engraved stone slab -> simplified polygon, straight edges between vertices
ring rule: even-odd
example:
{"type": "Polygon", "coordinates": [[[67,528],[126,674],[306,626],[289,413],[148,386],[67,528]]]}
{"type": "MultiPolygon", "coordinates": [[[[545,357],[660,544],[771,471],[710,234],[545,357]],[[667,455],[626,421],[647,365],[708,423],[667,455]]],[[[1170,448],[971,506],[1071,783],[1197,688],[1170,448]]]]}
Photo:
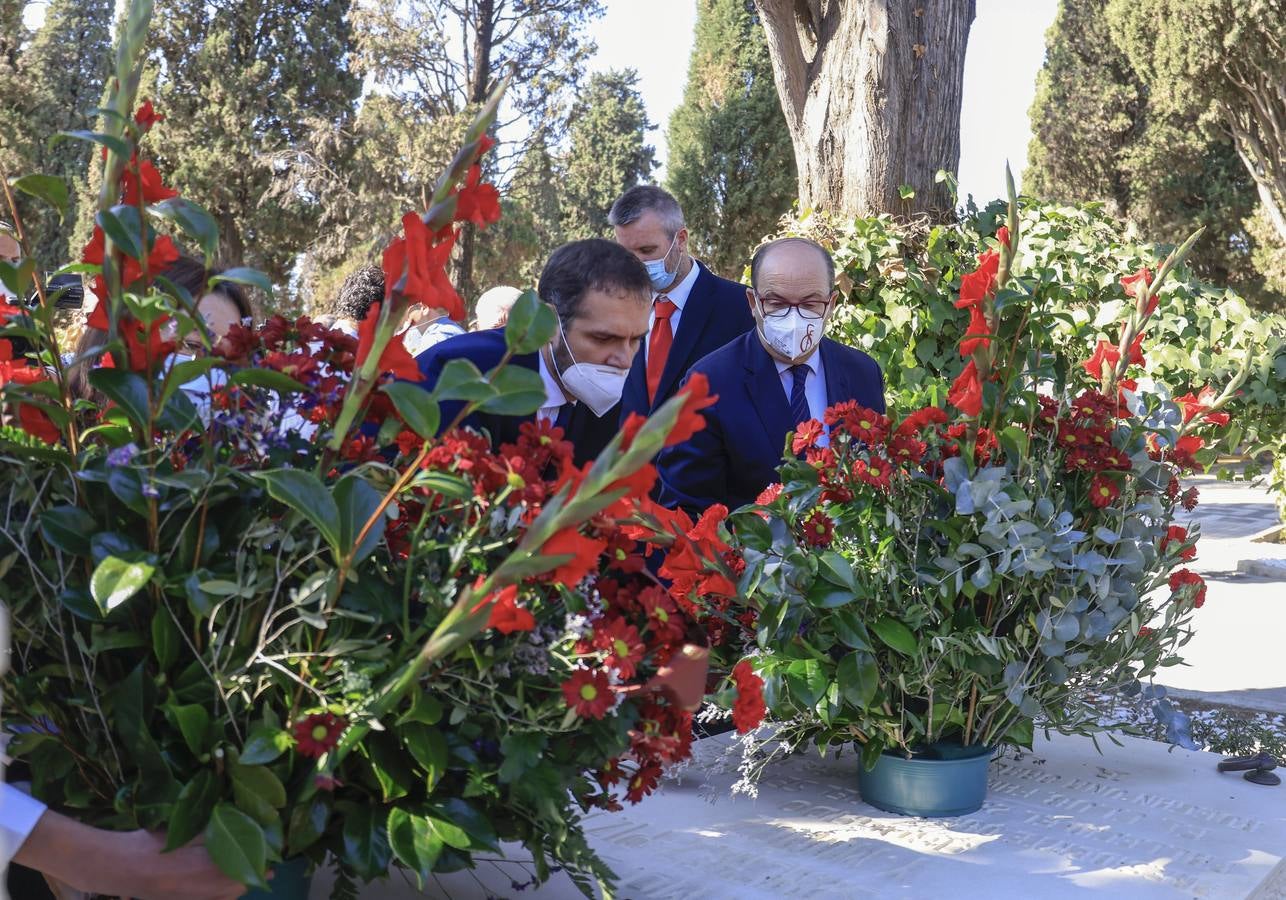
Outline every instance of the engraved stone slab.
{"type": "MultiPolygon", "coordinates": [[[[592,845],[620,876],[619,897],[635,900],[743,900],[750,898],[1029,897],[1216,898],[1286,899],[1286,789],[1251,785],[1235,774],[1216,774],[1217,755],[1174,750],[1155,742],[1125,738],[1123,748],[1100,739],[1101,756],[1088,739],[1056,737],[1036,742],[1036,752],[992,762],[988,803],[976,814],[954,819],[914,819],[883,813],[861,802],[856,786],[856,754],[826,759],[803,755],[775,765],[764,779],[757,799],[728,797],[733,775],[706,775],[699,760],[680,783],[667,784],[658,795],[622,813],[593,815],[586,824],[592,845]],[[708,780],[718,800],[710,804],[701,788],[708,780]]],[[[520,866],[483,864],[477,871],[443,877],[424,894],[397,885],[373,885],[363,896],[386,898],[430,896],[475,900],[491,897],[573,898],[580,895],[564,875],[538,890],[513,891],[510,879],[525,880],[520,866]]],[[[697,742],[703,758],[719,753],[728,737],[697,742]]],[[[319,876],[312,896],[325,898],[328,879],[319,876]]]]}

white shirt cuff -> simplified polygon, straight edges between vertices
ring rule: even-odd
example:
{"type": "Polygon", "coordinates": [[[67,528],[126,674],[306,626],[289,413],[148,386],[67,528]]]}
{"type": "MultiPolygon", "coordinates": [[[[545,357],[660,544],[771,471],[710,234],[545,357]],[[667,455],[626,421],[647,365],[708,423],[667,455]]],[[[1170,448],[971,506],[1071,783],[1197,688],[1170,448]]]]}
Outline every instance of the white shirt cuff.
{"type": "Polygon", "coordinates": [[[7,865],[22,845],[46,810],[46,806],[12,785],[3,784],[0,793],[0,865],[7,865]]]}

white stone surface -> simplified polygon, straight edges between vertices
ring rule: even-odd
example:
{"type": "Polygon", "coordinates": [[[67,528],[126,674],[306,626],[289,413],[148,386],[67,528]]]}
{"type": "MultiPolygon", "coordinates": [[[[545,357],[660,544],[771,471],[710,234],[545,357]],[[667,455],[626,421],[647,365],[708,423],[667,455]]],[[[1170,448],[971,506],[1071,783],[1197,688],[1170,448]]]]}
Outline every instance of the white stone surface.
{"type": "MultiPolygon", "coordinates": [[[[1087,739],[1057,737],[1037,742],[1035,753],[993,762],[989,800],[977,814],[955,819],[914,819],[885,814],[861,802],[856,790],[856,757],[796,757],[772,768],[756,799],[728,797],[729,775],[707,776],[695,765],[683,781],[623,813],[594,815],[587,824],[592,844],[621,877],[617,897],[635,900],[764,900],[783,898],[1048,898],[1085,897],[1286,899],[1286,787],[1264,788],[1215,771],[1218,756],[1170,749],[1163,744],[1126,738],[1123,748],[1101,739],[1102,756],[1087,739]],[[701,789],[707,778],[719,799],[710,804],[701,789]]],[[[512,891],[510,877],[525,880],[520,866],[483,864],[477,871],[442,878],[425,893],[387,884],[370,886],[363,897],[395,899],[423,896],[476,900],[492,897],[572,898],[580,895],[563,876],[538,890],[512,891]]],[[[718,753],[726,737],[698,742],[702,753],[718,753]]],[[[318,878],[313,897],[327,897],[326,879],[318,878]]]]}

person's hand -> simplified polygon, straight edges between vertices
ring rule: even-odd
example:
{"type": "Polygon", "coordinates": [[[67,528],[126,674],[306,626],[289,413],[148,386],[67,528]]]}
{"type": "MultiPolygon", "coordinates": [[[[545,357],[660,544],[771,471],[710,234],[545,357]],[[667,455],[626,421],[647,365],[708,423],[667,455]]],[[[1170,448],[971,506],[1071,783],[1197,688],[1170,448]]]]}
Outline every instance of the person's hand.
{"type": "Polygon", "coordinates": [[[54,812],[46,810],[13,859],[77,890],[140,900],[237,900],[245,891],[245,887],[227,876],[217,867],[203,846],[196,842],[164,854],[164,836],[146,831],[114,832],[91,827],[54,812]]]}

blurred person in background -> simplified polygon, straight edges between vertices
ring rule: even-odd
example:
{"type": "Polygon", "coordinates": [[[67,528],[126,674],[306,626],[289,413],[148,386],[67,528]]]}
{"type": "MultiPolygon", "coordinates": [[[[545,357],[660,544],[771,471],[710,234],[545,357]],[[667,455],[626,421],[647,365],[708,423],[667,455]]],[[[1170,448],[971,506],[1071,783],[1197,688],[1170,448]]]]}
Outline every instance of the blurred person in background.
{"type": "Polygon", "coordinates": [[[476,304],[474,331],[478,331],[501,327],[507,323],[510,310],[522,292],[517,288],[505,285],[491,288],[480,296],[476,304]]]}

